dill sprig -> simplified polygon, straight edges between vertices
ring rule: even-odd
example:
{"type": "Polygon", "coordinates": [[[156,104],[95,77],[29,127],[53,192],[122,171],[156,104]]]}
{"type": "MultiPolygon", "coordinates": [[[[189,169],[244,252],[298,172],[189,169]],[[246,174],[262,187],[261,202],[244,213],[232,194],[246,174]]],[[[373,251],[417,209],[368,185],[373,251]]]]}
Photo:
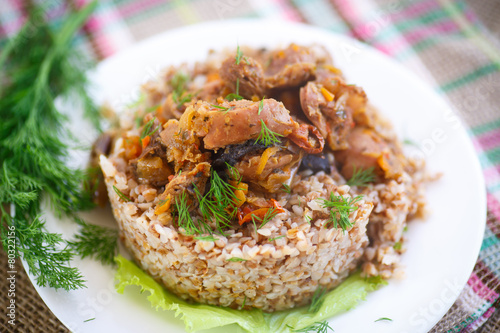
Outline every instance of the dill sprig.
{"type": "Polygon", "coordinates": [[[239,78],[237,78],[236,83],[236,89],[235,93],[231,93],[226,96],[225,99],[229,101],[237,100],[241,100],[244,98],[240,95],[239,94],[239,78]]]}
{"type": "Polygon", "coordinates": [[[294,332],[301,333],[309,333],[313,332],[320,333],[327,333],[330,329],[333,333],[333,328],[329,325],[328,321],[324,320],[323,322],[316,322],[308,326],[301,329],[296,329],[288,325],[286,326],[289,328],[294,332]]]}
{"type": "Polygon", "coordinates": [[[101,226],[89,224],[78,218],[77,223],[81,226],[81,230],[75,237],[75,241],[68,242],[69,246],[77,252],[82,258],[89,257],[94,258],[104,264],[113,265],[114,263],[114,258],[118,250],[118,232],[117,230],[101,226]]]}
{"type": "Polygon", "coordinates": [[[174,202],[177,214],[177,222],[179,227],[184,229],[187,236],[188,235],[201,234],[202,232],[198,226],[195,223],[189,212],[189,205],[187,196],[186,192],[184,192],[178,196],[174,202]]]}
{"type": "Polygon", "coordinates": [[[383,321],[387,321],[392,322],[393,320],[389,318],[385,317],[382,317],[374,321],[375,322],[383,321]]]}
{"type": "Polygon", "coordinates": [[[314,293],[312,298],[311,303],[308,309],[309,312],[313,313],[318,311],[323,303],[324,299],[324,297],[326,294],[326,289],[320,286],[319,286],[314,293]]]}
{"type": "Polygon", "coordinates": [[[228,107],[221,106],[219,105],[211,104],[212,107],[219,109],[220,109],[222,112],[223,110],[226,115],[227,113],[235,108],[234,106],[228,107]]]}
{"type": "Polygon", "coordinates": [[[347,185],[352,186],[365,187],[369,183],[373,182],[375,180],[374,167],[371,167],[367,169],[360,168],[356,168],[354,165],[353,170],[353,174],[351,178],[347,181],[347,185]]]}
{"type": "Polygon", "coordinates": [[[237,45],[237,50],[235,60],[236,65],[239,65],[242,57],[243,55],[242,51],[240,49],[239,45],[237,45]]]}
{"type": "Polygon", "coordinates": [[[118,196],[124,201],[126,202],[130,202],[132,200],[128,197],[115,186],[113,184],[113,189],[118,196]]]}
{"type": "Polygon", "coordinates": [[[228,259],[227,260],[227,261],[234,262],[238,262],[247,261],[247,259],[245,259],[238,257],[233,257],[228,259]]]}
{"type": "Polygon", "coordinates": [[[283,135],[274,132],[269,129],[266,125],[262,119],[260,120],[261,124],[261,130],[257,139],[254,144],[260,143],[264,145],[265,146],[269,146],[275,144],[281,143],[281,140],[277,137],[282,137],[283,135]]]}
{"type": "Polygon", "coordinates": [[[155,127],[157,128],[152,129],[156,117],[153,117],[152,119],[145,124],[143,129],[141,133],[141,137],[139,138],[143,139],[148,136],[151,136],[159,130],[160,126],[155,127]]]}
{"type": "Polygon", "coordinates": [[[17,254],[22,256],[40,286],[47,286],[69,290],[84,287],[84,280],[77,268],[68,266],[75,253],[58,234],[48,232],[40,213],[41,193],[45,193],[56,216],[73,215],[75,211],[92,207],[91,198],[81,185],[86,176],[84,172],[67,167],[64,162],[68,157],[68,146],[64,140],[72,136],[64,127],[66,119],[57,109],[55,101],[58,97],[78,102],[83,108],[84,114],[97,128],[99,124],[99,112],[86,92],[87,81],[85,71],[89,65],[72,44],[73,36],[86,20],[96,5],[95,1],[78,11],[66,16],[57,31],[51,28],[41,9],[35,6],[30,9],[28,21],[16,36],[8,41],[0,56],[0,69],[2,73],[0,88],[0,157],[2,163],[0,169],[0,226],[4,247],[6,243],[6,228],[15,227],[17,254]],[[38,27],[33,32],[29,30],[34,26],[38,27]]]}
{"type": "Polygon", "coordinates": [[[286,193],[291,194],[291,190],[290,186],[284,183],[282,183],[283,188],[282,191],[286,193]]]}
{"type": "Polygon", "coordinates": [[[337,196],[330,192],[330,199],[318,199],[323,208],[331,208],[330,213],[330,218],[325,225],[325,227],[332,223],[333,223],[334,228],[341,227],[344,231],[354,225],[349,219],[349,214],[354,211],[358,209],[354,204],[362,199],[361,194],[355,197],[347,198],[341,195],[337,196]]]}
{"type": "Polygon", "coordinates": [[[258,115],[260,115],[263,109],[264,99],[263,97],[262,100],[259,102],[258,115]]]}
{"type": "Polygon", "coordinates": [[[246,57],[242,55],[244,54],[243,53],[240,49],[239,45],[237,45],[237,50],[235,58],[235,61],[236,65],[239,65],[241,61],[242,57],[248,66],[250,63],[246,57]]]}
{"type": "Polygon", "coordinates": [[[272,241],[286,237],[286,235],[281,235],[273,238],[269,238],[268,241],[272,241]]]}
{"type": "Polygon", "coordinates": [[[217,230],[220,234],[224,235],[224,229],[230,227],[235,216],[236,212],[236,201],[238,200],[234,192],[238,188],[225,181],[217,172],[211,169],[210,188],[206,194],[203,196],[195,185],[194,190],[195,194],[199,203],[199,209],[205,220],[211,221],[215,222],[217,230]]]}

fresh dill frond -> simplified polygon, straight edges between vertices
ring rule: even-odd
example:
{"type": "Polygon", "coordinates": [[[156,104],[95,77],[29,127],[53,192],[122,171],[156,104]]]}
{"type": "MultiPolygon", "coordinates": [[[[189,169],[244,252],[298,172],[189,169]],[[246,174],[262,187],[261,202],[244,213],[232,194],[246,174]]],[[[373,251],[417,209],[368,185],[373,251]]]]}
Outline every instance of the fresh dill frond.
{"type": "Polygon", "coordinates": [[[42,194],[46,194],[51,208],[57,217],[65,215],[72,216],[76,211],[93,207],[90,195],[82,185],[87,173],[68,167],[64,162],[68,157],[69,146],[65,140],[74,138],[65,127],[67,119],[57,107],[56,99],[71,100],[83,108],[84,116],[100,129],[100,112],[86,92],[87,84],[86,71],[90,64],[73,45],[73,37],[97,5],[95,1],[76,12],[64,16],[56,31],[48,22],[41,8],[35,3],[29,8],[27,21],[15,37],[11,37],[0,53],[0,69],[2,76],[0,83],[0,145],[0,224],[2,244],[6,245],[6,229],[15,226],[16,254],[22,256],[38,285],[70,290],[84,287],[84,280],[77,268],[70,267],[69,263],[76,254],[59,235],[48,231],[40,214],[42,194]]]}
{"type": "Polygon", "coordinates": [[[229,176],[229,177],[234,180],[237,181],[238,184],[241,183],[242,177],[239,172],[239,170],[235,167],[226,162],[225,163],[228,170],[229,176]]]}
{"type": "Polygon", "coordinates": [[[375,179],[374,167],[371,167],[367,169],[360,168],[356,168],[354,165],[353,170],[353,174],[351,178],[347,181],[347,185],[352,186],[365,187],[369,183],[373,182],[375,179]]]}
{"type": "Polygon", "coordinates": [[[113,185],[113,189],[115,192],[123,201],[128,202],[132,201],[132,200],[120,191],[117,187],[113,185]]]}
{"type": "Polygon", "coordinates": [[[228,107],[226,107],[218,105],[211,104],[211,106],[225,112],[226,115],[227,113],[235,108],[234,106],[228,107]]]}
{"type": "Polygon", "coordinates": [[[204,196],[195,185],[194,190],[199,206],[199,210],[205,220],[214,221],[216,225],[217,230],[220,234],[224,234],[224,229],[231,227],[233,218],[235,217],[236,211],[236,206],[237,198],[234,192],[238,188],[230,184],[220,177],[216,171],[211,169],[210,188],[204,196]]]}
{"type": "Polygon", "coordinates": [[[211,235],[209,236],[195,236],[194,239],[205,241],[210,241],[214,242],[218,240],[219,239],[211,235]]]}
{"type": "Polygon", "coordinates": [[[402,243],[398,241],[399,242],[396,242],[393,246],[394,249],[397,250],[401,250],[402,248],[402,243]]]}
{"type": "Polygon", "coordinates": [[[332,193],[330,193],[330,199],[318,199],[322,207],[327,208],[331,208],[330,213],[330,218],[325,225],[325,229],[329,224],[333,223],[334,228],[341,227],[344,231],[349,228],[353,226],[352,222],[349,219],[349,214],[354,211],[358,209],[354,204],[362,199],[361,195],[354,197],[348,198],[340,195],[336,196],[332,193]]]}
{"type": "Polygon", "coordinates": [[[389,318],[385,317],[382,317],[374,321],[375,322],[383,321],[387,321],[392,322],[393,320],[389,318]]]}
{"type": "Polygon", "coordinates": [[[175,96],[182,96],[182,95],[186,89],[188,83],[190,79],[189,75],[183,71],[181,70],[180,70],[175,73],[170,81],[170,85],[173,89],[173,94],[175,94],[175,96]]]}
{"type": "Polygon", "coordinates": [[[260,120],[261,124],[261,130],[257,139],[254,144],[260,143],[264,145],[264,146],[268,146],[281,143],[281,141],[278,137],[283,137],[283,135],[274,132],[269,129],[266,125],[262,119],[260,120]]]}
{"type": "Polygon", "coordinates": [[[118,250],[118,232],[117,230],[101,226],[89,224],[80,219],[77,223],[81,225],[81,228],[73,241],[68,242],[69,246],[77,253],[79,254],[81,258],[89,257],[94,258],[104,264],[113,265],[114,263],[114,258],[118,250]]]}
{"type": "MultiPolygon", "coordinates": [[[[16,243],[18,253],[22,254],[23,258],[29,267],[30,273],[34,275],[39,286],[46,287],[52,287],[56,289],[73,290],[83,288],[85,281],[77,268],[69,266],[69,262],[74,258],[75,254],[69,246],[60,247],[64,242],[60,234],[52,233],[48,232],[45,227],[45,223],[38,215],[32,222],[16,214],[16,218],[15,222],[17,242],[16,243]]],[[[6,212],[2,209],[2,219],[6,212]]]]}
{"type": "Polygon", "coordinates": [[[332,332],[334,331],[332,327],[331,328],[327,320],[326,320],[322,322],[316,322],[308,326],[301,329],[296,329],[288,325],[286,326],[291,329],[292,332],[301,333],[314,333],[312,332],[319,333],[327,333],[330,329],[332,332]]]}
{"type": "Polygon", "coordinates": [[[321,286],[319,286],[314,293],[312,298],[311,303],[308,309],[309,312],[314,313],[318,311],[323,303],[324,299],[324,297],[326,294],[326,289],[321,286]]]}
{"type": "Polygon", "coordinates": [[[404,139],[402,142],[404,143],[402,144],[413,146],[418,147],[418,144],[414,141],[408,138],[404,139]]]}
{"type": "Polygon", "coordinates": [[[247,298],[246,294],[245,296],[241,307],[244,308],[246,303],[247,298]]]}
{"type": "Polygon", "coordinates": [[[263,105],[264,101],[264,98],[261,98],[263,99],[259,102],[258,115],[260,115],[263,109],[264,103],[263,105]]]}
{"type": "Polygon", "coordinates": [[[272,241],[286,237],[286,235],[281,235],[273,238],[269,238],[268,241],[272,241]]]}
{"type": "Polygon", "coordinates": [[[272,219],[278,214],[278,210],[274,207],[272,207],[268,209],[266,213],[262,219],[258,218],[261,222],[261,224],[258,229],[262,228],[263,227],[272,219]]]}
{"type": "Polygon", "coordinates": [[[154,122],[156,119],[154,116],[152,119],[145,124],[143,129],[141,133],[141,137],[139,138],[143,139],[148,136],[151,136],[158,131],[160,126],[155,127],[157,128],[152,129],[154,122]]]}
{"type": "Polygon", "coordinates": [[[189,205],[187,196],[186,192],[184,192],[178,196],[174,202],[177,214],[177,221],[179,228],[184,228],[186,235],[201,234],[200,230],[192,218],[189,212],[189,205]]]}
{"type": "Polygon", "coordinates": [[[233,257],[228,259],[227,260],[227,261],[234,262],[238,262],[247,261],[247,259],[245,259],[238,257],[233,257]]]}
{"type": "Polygon", "coordinates": [[[96,319],[94,318],[96,317],[92,318],[82,321],[84,322],[88,322],[96,319]]]}
{"type": "Polygon", "coordinates": [[[243,57],[243,54],[241,50],[240,49],[239,45],[237,45],[237,48],[235,60],[236,65],[239,65],[242,57],[243,57]]]}
{"type": "Polygon", "coordinates": [[[236,83],[236,89],[235,93],[231,93],[226,96],[225,99],[229,101],[237,100],[241,100],[244,98],[240,95],[239,94],[239,78],[237,78],[236,83]]]}
{"type": "Polygon", "coordinates": [[[291,194],[291,190],[290,186],[284,183],[282,183],[283,188],[282,191],[286,193],[291,194]]]}

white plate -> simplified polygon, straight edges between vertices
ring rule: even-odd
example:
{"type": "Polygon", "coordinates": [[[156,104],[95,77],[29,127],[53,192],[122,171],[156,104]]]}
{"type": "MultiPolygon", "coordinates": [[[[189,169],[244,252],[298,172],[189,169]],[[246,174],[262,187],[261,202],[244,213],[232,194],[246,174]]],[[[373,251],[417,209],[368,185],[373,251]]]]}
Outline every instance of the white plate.
{"type": "MultiPolygon", "coordinates": [[[[400,281],[390,281],[389,285],[369,295],[367,300],[351,311],[331,319],[331,325],[337,333],[364,332],[413,332],[427,332],[449,309],[468,279],[478,255],[484,231],[486,211],[484,182],[478,161],[466,132],[456,117],[439,96],[400,65],[378,52],[356,41],[313,27],[285,22],[254,20],[239,20],[199,24],[160,34],[104,61],[98,66],[94,79],[98,103],[106,101],[117,107],[135,99],[138,85],[155,76],[160,69],[168,65],[204,59],[209,49],[236,48],[236,44],[274,47],[292,42],[301,44],[322,43],[332,52],[335,62],[344,72],[348,81],[364,88],[369,98],[393,122],[401,138],[410,138],[420,144],[427,159],[430,170],[443,172],[444,177],[429,186],[427,197],[431,214],[425,221],[414,221],[409,225],[407,250],[402,259],[407,277],[400,281]],[[392,318],[392,322],[373,322],[382,317],[392,318]]],[[[40,295],[58,318],[74,332],[184,332],[183,324],[169,312],[152,310],[144,295],[138,295],[138,289],[128,288],[123,296],[113,292],[113,270],[91,260],[75,260],[74,264],[81,270],[89,288],[70,292],[36,287],[40,295]]],[[[69,239],[75,230],[74,223],[58,220],[47,212],[47,226],[49,230],[62,233],[69,239]]],[[[89,222],[114,225],[109,211],[99,211],[90,215],[89,222]]],[[[72,126],[80,133],[86,132],[85,127],[77,117],[72,119],[72,126]]],[[[216,329],[211,332],[238,332],[236,325],[222,329],[216,329]]],[[[84,164],[85,156],[75,155],[75,162],[84,164]]],[[[94,134],[86,134],[90,141],[94,134]]]]}

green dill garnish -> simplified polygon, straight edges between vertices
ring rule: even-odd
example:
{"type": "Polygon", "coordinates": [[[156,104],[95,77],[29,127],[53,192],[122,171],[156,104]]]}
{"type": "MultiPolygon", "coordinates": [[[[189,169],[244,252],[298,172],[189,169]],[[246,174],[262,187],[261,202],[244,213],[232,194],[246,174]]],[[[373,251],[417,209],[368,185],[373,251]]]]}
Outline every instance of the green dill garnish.
{"type": "Polygon", "coordinates": [[[308,309],[308,312],[314,313],[318,311],[323,303],[324,299],[324,297],[326,294],[326,289],[320,286],[319,286],[314,293],[312,298],[311,303],[308,309]]]}
{"type": "Polygon", "coordinates": [[[69,246],[79,254],[81,258],[89,257],[94,258],[104,264],[113,265],[114,263],[114,258],[118,250],[118,231],[107,227],[89,224],[80,219],[77,219],[77,223],[81,226],[79,233],[75,236],[75,240],[68,242],[69,246]]]}
{"type": "Polygon", "coordinates": [[[219,233],[224,234],[224,229],[232,226],[232,221],[236,214],[236,201],[238,200],[234,192],[238,188],[223,180],[212,168],[211,172],[210,183],[210,188],[206,194],[202,195],[197,187],[194,185],[194,191],[199,204],[199,209],[204,219],[214,221],[217,229],[219,233]]]}
{"type": "Polygon", "coordinates": [[[179,109],[183,104],[188,102],[192,100],[194,94],[184,94],[187,87],[187,83],[188,83],[190,79],[188,75],[181,70],[177,71],[170,81],[170,84],[173,89],[172,94],[173,99],[176,104],[176,108],[179,109]]]}
{"type": "Polygon", "coordinates": [[[245,295],[241,308],[244,308],[246,303],[247,296],[245,295]]]}
{"type": "Polygon", "coordinates": [[[310,224],[312,219],[312,217],[308,215],[305,216],[306,221],[310,224]]]}
{"type": "Polygon", "coordinates": [[[233,257],[228,259],[227,260],[227,261],[234,262],[238,262],[247,261],[247,259],[245,259],[238,257],[233,257]]]}
{"type": "Polygon", "coordinates": [[[180,96],[180,100],[179,97],[174,91],[173,96],[174,102],[177,103],[176,108],[179,109],[186,103],[190,102],[193,98],[193,94],[184,94],[180,96]]]}
{"type": "Polygon", "coordinates": [[[94,318],[96,317],[92,318],[82,321],[84,322],[88,322],[96,319],[94,318]]]}
{"type": "Polygon", "coordinates": [[[154,116],[149,122],[145,124],[143,129],[141,133],[141,139],[144,139],[145,137],[153,135],[156,131],[158,131],[160,126],[158,126],[154,129],[152,129],[154,122],[156,118],[154,116]]]}
{"type": "Polygon", "coordinates": [[[382,317],[378,319],[373,322],[385,321],[389,321],[392,322],[393,320],[389,318],[385,317],[382,317]]]}
{"type": "Polygon", "coordinates": [[[263,227],[273,218],[278,214],[278,212],[275,207],[272,207],[268,209],[266,213],[262,219],[254,215],[252,215],[252,219],[254,217],[261,222],[260,226],[256,229],[259,229],[263,227]]]}
{"type": "Polygon", "coordinates": [[[236,89],[235,93],[231,93],[226,96],[225,99],[229,101],[236,100],[242,100],[243,98],[243,97],[239,95],[239,78],[237,78],[236,83],[236,89]]]}
{"type": "Polygon", "coordinates": [[[408,226],[406,225],[403,230],[403,232],[407,232],[408,230],[408,226]]]}
{"type": "Polygon", "coordinates": [[[192,235],[196,233],[200,233],[198,228],[195,224],[189,212],[189,208],[187,196],[184,191],[182,194],[178,196],[174,203],[176,208],[177,216],[177,221],[179,228],[184,228],[186,235],[192,235]]]}
{"type": "Polygon", "coordinates": [[[264,98],[261,98],[263,99],[259,102],[258,115],[260,115],[263,109],[264,98]]]}
{"type": "Polygon", "coordinates": [[[211,106],[225,112],[225,114],[234,109],[235,107],[236,106],[227,107],[211,104],[211,106]]]}
{"type": "Polygon", "coordinates": [[[327,322],[326,320],[322,322],[316,322],[308,326],[301,329],[296,329],[288,325],[286,325],[287,327],[291,329],[292,332],[301,333],[309,333],[313,332],[318,333],[327,333],[329,329],[330,330],[333,331],[333,328],[329,326],[328,320],[327,322]]]}
{"type": "Polygon", "coordinates": [[[230,178],[236,181],[237,181],[238,184],[241,183],[242,177],[239,172],[237,168],[233,166],[226,162],[225,162],[230,178]]]}
{"type": "Polygon", "coordinates": [[[168,198],[166,199],[161,200],[158,202],[158,206],[162,206],[171,200],[169,199],[171,198],[168,198]]]}
{"type": "Polygon", "coordinates": [[[341,227],[344,231],[349,228],[353,226],[353,225],[349,219],[349,214],[359,208],[353,205],[362,199],[360,195],[355,197],[347,198],[340,195],[336,196],[332,193],[330,193],[330,199],[317,199],[321,201],[321,206],[325,208],[331,208],[330,213],[330,218],[325,225],[325,229],[329,224],[333,223],[334,228],[341,227]]]}
{"type": "Polygon", "coordinates": [[[410,139],[407,138],[403,140],[403,144],[407,145],[416,146],[417,148],[418,144],[416,142],[410,139]]]}
{"type": "Polygon", "coordinates": [[[348,180],[346,184],[350,186],[354,186],[363,187],[367,186],[367,184],[374,181],[375,180],[374,167],[370,167],[370,168],[364,170],[361,168],[356,168],[354,165],[353,169],[353,173],[352,177],[348,180]]]}
{"type": "Polygon", "coordinates": [[[46,195],[52,212],[58,217],[64,216],[73,217],[76,211],[92,207],[91,196],[81,184],[86,178],[86,172],[67,167],[69,145],[74,145],[73,137],[67,127],[68,119],[60,110],[55,99],[68,100],[82,106],[84,116],[100,130],[100,112],[85,90],[88,84],[86,72],[92,63],[74,45],[75,35],[98,4],[94,1],[81,9],[63,16],[55,28],[46,16],[45,6],[32,2],[27,8],[27,20],[18,33],[2,45],[0,55],[0,162],[0,231],[3,247],[7,250],[9,228],[15,228],[16,256],[22,257],[39,286],[68,290],[82,288],[85,282],[80,272],[69,264],[76,254],[67,244],[60,234],[48,232],[41,214],[42,197],[46,195]]]}
{"type": "Polygon", "coordinates": [[[214,242],[218,240],[219,239],[211,235],[209,236],[198,236],[194,237],[195,239],[205,241],[212,241],[214,242]]]}
{"type": "Polygon", "coordinates": [[[395,250],[401,250],[402,248],[402,243],[398,241],[398,242],[395,243],[393,247],[395,250]]]}
{"type": "Polygon", "coordinates": [[[239,65],[241,61],[242,57],[248,66],[250,63],[246,57],[245,57],[240,49],[239,45],[237,45],[237,50],[235,60],[236,65],[239,65]]]}
{"type": "Polygon", "coordinates": [[[291,190],[290,186],[284,183],[282,183],[283,188],[282,191],[286,193],[291,194],[291,190]]]}
{"type": "Polygon", "coordinates": [[[123,201],[127,202],[131,201],[131,199],[121,192],[117,187],[113,185],[113,188],[115,192],[123,201]]]}
{"type": "Polygon", "coordinates": [[[242,57],[243,55],[242,51],[240,49],[239,45],[237,45],[237,50],[235,59],[236,65],[239,65],[242,57]]]}
{"type": "Polygon", "coordinates": [[[286,235],[281,235],[273,238],[269,238],[268,241],[272,241],[286,237],[286,235]]]}
{"type": "Polygon", "coordinates": [[[277,138],[277,136],[282,137],[284,136],[282,135],[274,132],[269,129],[266,125],[262,119],[260,120],[261,124],[261,130],[257,139],[254,144],[260,143],[264,145],[265,146],[269,146],[273,144],[277,144],[282,142],[277,138]]]}
{"type": "Polygon", "coordinates": [[[177,96],[181,96],[184,92],[186,88],[187,84],[189,80],[189,76],[181,70],[178,70],[174,75],[170,81],[170,84],[173,89],[173,93],[177,96]]]}
{"type": "Polygon", "coordinates": [[[282,191],[289,194],[291,193],[291,189],[290,186],[284,183],[282,183],[283,188],[282,191]]]}

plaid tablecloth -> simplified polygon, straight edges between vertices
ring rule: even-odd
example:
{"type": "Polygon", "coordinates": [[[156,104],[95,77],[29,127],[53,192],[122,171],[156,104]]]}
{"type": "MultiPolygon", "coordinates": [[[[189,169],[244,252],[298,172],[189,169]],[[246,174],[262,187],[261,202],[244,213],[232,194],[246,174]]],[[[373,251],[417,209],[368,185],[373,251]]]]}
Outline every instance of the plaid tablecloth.
{"type": "MultiPolygon", "coordinates": [[[[357,38],[373,46],[402,63],[434,87],[460,115],[467,126],[481,163],[486,181],[488,209],[487,226],[480,254],[472,275],[457,301],[431,332],[500,332],[500,105],[500,0],[419,0],[329,0],[214,0],[172,1],[150,0],[102,0],[96,11],[80,33],[77,43],[91,58],[101,60],[140,40],[169,29],[206,20],[220,20],[238,17],[262,17],[304,22],[357,38]]],[[[45,332],[60,331],[63,327],[44,306],[29,283],[22,283],[17,297],[26,297],[30,302],[20,302],[18,310],[25,322],[18,326],[19,331],[45,332]]],[[[22,7],[31,0],[0,0],[0,44],[22,26],[25,14],[22,7]]],[[[65,11],[85,4],[89,0],[48,0],[49,12],[55,25],[59,15],[65,11]]],[[[7,288],[2,277],[0,296],[3,305],[7,288]]],[[[0,315],[1,331],[11,328],[4,321],[6,316],[0,315]]],[[[6,256],[2,253],[2,263],[6,256]]]]}

